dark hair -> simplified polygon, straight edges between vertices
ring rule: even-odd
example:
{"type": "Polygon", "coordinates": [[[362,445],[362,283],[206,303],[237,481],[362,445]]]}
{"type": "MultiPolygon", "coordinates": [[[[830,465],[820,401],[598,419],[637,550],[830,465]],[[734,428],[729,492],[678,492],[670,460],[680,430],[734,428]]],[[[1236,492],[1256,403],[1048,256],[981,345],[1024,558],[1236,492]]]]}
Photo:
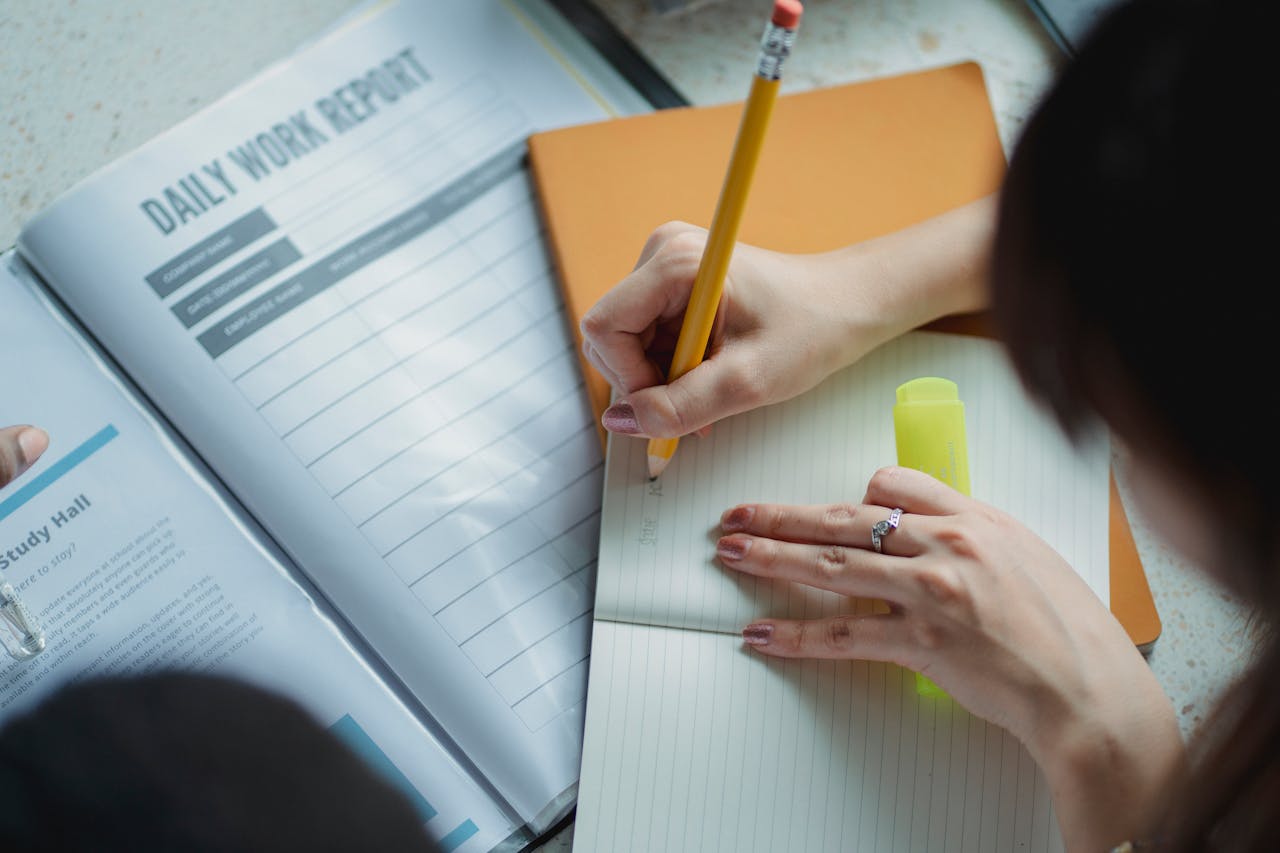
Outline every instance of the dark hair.
{"type": "Polygon", "coordinates": [[[0,850],[13,851],[110,851],[364,850],[435,851],[413,806],[295,703],[227,678],[166,674],[135,679],[97,681],[64,689],[0,731],[0,850]]]}
{"type": "MultiPolygon", "coordinates": [[[[997,327],[1026,386],[1051,407],[1068,432],[1077,433],[1098,416],[1136,453],[1174,473],[1221,531],[1219,575],[1272,622],[1280,613],[1280,462],[1269,369],[1275,363],[1280,330],[1264,303],[1277,278],[1273,250],[1280,228],[1280,171],[1273,122],[1274,41],[1280,29],[1276,4],[1242,0],[1139,0],[1120,7],[1099,25],[1029,122],[1012,158],[1001,200],[993,268],[993,307],[997,327]]],[[[1183,798],[1162,825],[1169,847],[1251,849],[1280,837],[1280,656],[1272,640],[1224,707],[1196,773],[1196,796],[1183,798]]]]}

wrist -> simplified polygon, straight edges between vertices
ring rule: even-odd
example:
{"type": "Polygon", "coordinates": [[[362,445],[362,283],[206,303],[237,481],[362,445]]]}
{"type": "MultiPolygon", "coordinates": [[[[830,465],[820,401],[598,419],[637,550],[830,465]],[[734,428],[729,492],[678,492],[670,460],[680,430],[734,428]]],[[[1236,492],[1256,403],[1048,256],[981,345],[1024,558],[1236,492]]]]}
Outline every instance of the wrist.
{"type": "Polygon", "coordinates": [[[924,296],[911,281],[903,281],[894,265],[893,251],[876,240],[841,250],[839,259],[832,259],[840,265],[843,279],[847,282],[837,314],[841,322],[840,335],[848,362],[854,361],[871,350],[929,321],[935,312],[940,316],[944,310],[941,306],[921,305],[924,296]]]}
{"type": "Polygon", "coordinates": [[[842,249],[819,258],[823,266],[816,277],[820,281],[841,283],[824,303],[827,316],[832,319],[838,362],[841,367],[856,361],[876,347],[944,316],[981,308],[950,282],[921,276],[903,256],[904,248],[896,242],[876,240],[842,249]]]}
{"type": "Polygon", "coordinates": [[[1128,691],[1126,702],[1114,702],[1110,696],[1077,697],[1059,702],[1057,710],[1044,713],[1027,745],[1034,759],[1044,772],[1068,850],[1101,850],[1149,835],[1163,796],[1185,768],[1185,748],[1170,704],[1152,677],[1153,690],[1128,691]]]}
{"type": "Polygon", "coordinates": [[[830,308],[843,326],[841,334],[849,349],[847,362],[855,360],[877,345],[944,316],[981,310],[987,306],[989,260],[994,231],[996,206],[994,197],[987,197],[904,230],[815,257],[824,268],[820,274],[825,282],[840,281],[830,308]]]}

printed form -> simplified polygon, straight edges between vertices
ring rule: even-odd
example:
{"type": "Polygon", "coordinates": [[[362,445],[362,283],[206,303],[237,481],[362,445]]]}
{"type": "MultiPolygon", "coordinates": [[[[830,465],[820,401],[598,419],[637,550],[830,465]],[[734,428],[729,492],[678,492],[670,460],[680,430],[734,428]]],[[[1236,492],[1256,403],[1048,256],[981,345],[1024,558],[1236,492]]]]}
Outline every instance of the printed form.
{"type": "Polygon", "coordinates": [[[526,136],[534,130],[606,117],[610,101],[560,58],[516,5],[409,3],[353,23],[92,179],[33,223],[20,239],[20,249],[525,818],[535,822],[557,795],[562,808],[577,780],[603,470],[601,456],[524,163],[526,136]]]}

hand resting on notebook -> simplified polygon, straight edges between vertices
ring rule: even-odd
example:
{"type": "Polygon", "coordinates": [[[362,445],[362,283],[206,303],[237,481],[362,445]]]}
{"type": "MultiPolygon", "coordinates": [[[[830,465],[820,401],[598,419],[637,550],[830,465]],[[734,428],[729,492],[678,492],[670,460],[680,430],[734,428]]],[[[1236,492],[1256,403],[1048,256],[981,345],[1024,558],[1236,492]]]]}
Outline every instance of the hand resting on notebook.
{"type": "Polygon", "coordinates": [[[0,488],[4,487],[35,463],[48,446],[49,440],[47,434],[38,428],[23,425],[0,428],[0,488]]]}
{"type": "Polygon", "coordinates": [[[888,604],[887,612],[807,621],[763,619],[743,629],[744,640],[760,652],[772,656],[886,661],[926,674],[970,711],[1005,728],[1025,743],[1055,789],[1072,794],[1056,801],[1069,840],[1068,821],[1124,827],[1135,802],[1151,801],[1181,758],[1181,742],[1171,708],[1153,674],[1113,616],[1073,569],[1039,537],[1008,515],[951,489],[928,475],[905,468],[885,468],[874,476],[861,503],[820,506],[741,505],[724,511],[716,553],[724,567],[752,575],[782,579],[888,604]],[[905,509],[897,528],[882,538],[883,553],[872,550],[872,525],[887,518],[893,508],[905,509]],[[1099,778],[1130,793],[1131,797],[1100,796],[1099,778]]]}

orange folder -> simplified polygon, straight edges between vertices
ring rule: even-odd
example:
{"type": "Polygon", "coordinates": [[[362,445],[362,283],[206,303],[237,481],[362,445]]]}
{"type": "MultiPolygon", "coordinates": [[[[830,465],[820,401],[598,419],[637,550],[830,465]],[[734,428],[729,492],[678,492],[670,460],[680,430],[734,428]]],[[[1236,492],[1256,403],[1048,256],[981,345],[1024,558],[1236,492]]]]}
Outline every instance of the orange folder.
{"type": "MultiPolygon", "coordinates": [[[[969,63],[901,76],[786,96],[778,100],[739,236],[742,241],[785,252],[824,251],[898,230],[998,190],[1006,164],[979,66],[969,63]]],[[[708,227],[741,113],[739,104],[702,108],[684,108],[536,134],[529,141],[531,164],[575,336],[582,314],[631,269],[647,236],[660,223],[675,218],[708,227]]],[[[1111,608],[1137,645],[1145,650],[1159,637],[1160,623],[1113,478],[1111,504],[1111,608]]],[[[609,405],[609,385],[583,360],[588,390],[597,416],[609,405]]],[[[948,318],[930,328],[983,335],[983,316],[948,318]]]]}

